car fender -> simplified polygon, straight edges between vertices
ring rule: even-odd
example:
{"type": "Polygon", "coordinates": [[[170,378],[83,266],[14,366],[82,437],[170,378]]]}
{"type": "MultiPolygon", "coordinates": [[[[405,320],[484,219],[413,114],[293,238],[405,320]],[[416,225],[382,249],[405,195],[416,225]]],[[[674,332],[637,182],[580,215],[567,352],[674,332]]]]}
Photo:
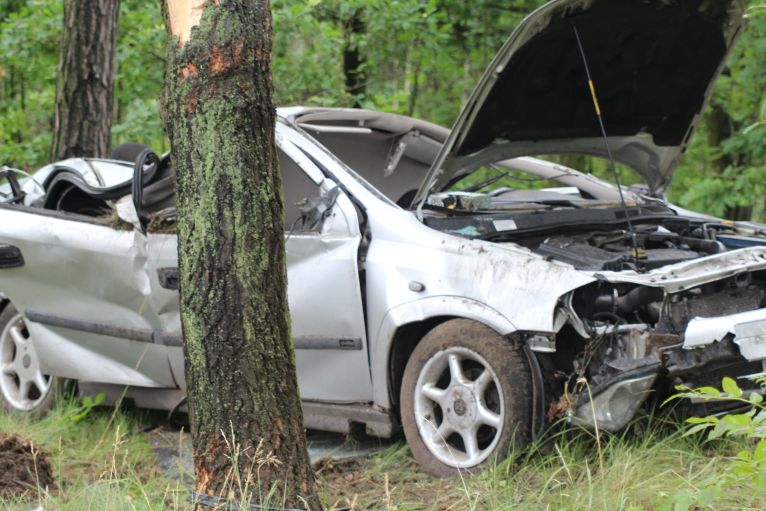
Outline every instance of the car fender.
{"type": "Polygon", "coordinates": [[[397,305],[386,312],[374,338],[374,342],[371,346],[371,375],[373,386],[374,404],[384,409],[390,409],[392,405],[388,382],[391,350],[395,334],[401,326],[438,317],[456,317],[470,319],[484,324],[504,336],[517,330],[513,323],[495,309],[478,301],[459,296],[442,295],[427,297],[397,305]]]}

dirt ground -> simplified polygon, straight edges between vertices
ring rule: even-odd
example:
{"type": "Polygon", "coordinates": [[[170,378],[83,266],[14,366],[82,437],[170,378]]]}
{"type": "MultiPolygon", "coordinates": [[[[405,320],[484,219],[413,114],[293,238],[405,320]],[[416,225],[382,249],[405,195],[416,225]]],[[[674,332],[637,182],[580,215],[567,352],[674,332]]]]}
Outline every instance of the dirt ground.
{"type": "Polygon", "coordinates": [[[48,455],[37,445],[16,435],[0,432],[0,499],[8,499],[21,498],[25,496],[36,496],[40,487],[49,492],[56,489],[56,485],[48,455]]]}

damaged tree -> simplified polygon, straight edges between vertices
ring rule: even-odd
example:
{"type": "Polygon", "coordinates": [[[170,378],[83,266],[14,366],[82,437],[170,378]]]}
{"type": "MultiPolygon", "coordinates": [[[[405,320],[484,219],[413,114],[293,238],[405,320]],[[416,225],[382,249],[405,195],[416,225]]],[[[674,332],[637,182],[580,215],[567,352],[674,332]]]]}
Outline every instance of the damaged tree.
{"type": "Polygon", "coordinates": [[[306,448],[288,316],[281,188],[274,135],[275,111],[272,103],[270,6],[268,0],[167,0],[164,11],[170,36],[164,103],[165,122],[177,177],[177,192],[181,312],[184,337],[186,377],[195,460],[196,489],[199,494],[259,502],[273,488],[280,506],[320,509],[306,448]]]}
{"type": "Polygon", "coordinates": [[[113,104],[113,86],[115,70],[115,47],[120,4],[120,0],[65,0],[64,5],[64,19],[62,41],[57,72],[57,90],[52,142],[49,159],[53,161],[77,156],[106,157],[109,151],[113,104]]]}

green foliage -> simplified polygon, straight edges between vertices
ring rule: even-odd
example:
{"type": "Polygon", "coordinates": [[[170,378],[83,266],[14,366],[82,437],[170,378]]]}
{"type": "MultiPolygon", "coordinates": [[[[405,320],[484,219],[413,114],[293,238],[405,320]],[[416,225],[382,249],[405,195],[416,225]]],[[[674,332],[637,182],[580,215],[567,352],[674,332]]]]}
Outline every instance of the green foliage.
{"type": "Polygon", "coordinates": [[[421,117],[443,125],[450,125],[484,69],[510,32],[526,13],[543,4],[543,0],[517,0],[513,2],[437,0],[273,0],[275,41],[274,71],[279,104],[315,104],[329,106],[351,106],[356,99],[365,108],[377,109],[421,117]],[[362,69],[367,77],[365,94],[355,99],[345,91],[342,65],[343,49],[346,44],[356,45],[364,59],[362,69]],[[348,30],[349,19],[357,12],[361,12],[366,29],[362,35],[348,30]]]}
{"type": "MultiPolygon", "coordinates": [[[[19,0],[14,2],[14,9],[0,12],[4,16],[0,20],[0,162],[29,170],[34,169],[47,162],[54,112],[56,71],[63,14],[63,3],[59,0],[19,0]]],[[[128,141],[148,144],[161,151],[168,148],[157,109],[157,100],[163,83],[164,27],[158,3],[138,0],[122,0],[116,58],[115,97],[115,111],[112,146],[128,141]]]]}
{"type": "Polygon", "coordinates": [[[30,0],[26,2],[16,2],[15,9],[8,11],[6,16],[0,23],[0,136],[0,162],[29,170],[44,162],[50,145],[50,127],[54,109],[57,54],[63,14],[62,2],[50,0],[30,0]]]}
{"type": "MultiPolygon", "coordinates": [[[[487,0],[466,3],[455,0],[321,0],[273,0],[274,34],[273,67],[278,105],[302,104],[326,106],[351,106],[357,99],[363,107],[414,115],[447,125],[451,123],[490,58],[522,16],[544,2],[540,0],[518,0],[501,5],[487,0]],[[343,49],[345,44],[356,44],[364,59],[363,70],[368,78],[364,96],[354,99],[344,88],[343,49]],[[361,9],[366,28],[364,34],[351,34],[347,27],[348,16],[361,9]]],[[[30,170],[46,163],[55,101],[55,77],[63,9],[61,0],[14,0],[0,11],[0,162],[30,170]]],[[[115,110],[112,146],[128,141],[148,144],[161,152],[168,149],[156,103],[163,83],[165,35],[158,3],[138,0],[122,0],[116,57],[115,110]]]]}
{"type": "MultiPolygon", "coordinates": [[[[449,126],[489,61],[522,17],[545,2],[541,0],[477,0],[471,3],[458,0],[272,0],[274,33],[273,66],[277,104],[349,107],[356,103],[368,108],[411,115],[449,126]],[[346,89],[343,65],[344,48],[356,47],[362,59],[360,69],[366,78],[364,92],[354,98],[346,89]],[[359,12],[365,29],[360,32],[351,30],[349,18],[359,12]]],[[[710,109],[705,113],[685,157],[680,161],[669,196],[671,201],[687,208],[721,216],[732,215],[739,208],[751,209],[752,219],[766,221],[766,65],[766,3],[762,0],[748,0],[750,22],[732,55],[712,97],[712,105],[722,110],[730,120],[731,134],[721,141],[711,140],[710,109]]],[[[46,163],[55,101],[55,78],[62,14],[61,0],[7,0],[0,4],[0,162],[30,170],[46,163]]],[[[158,110],[158,99],[163,82],[165,35],[158,2],[122,0],[118,39],[113,146],[126,141],[145,143],[162,152],[168,149],[158,110]]],[[[575,156],[555,158],[562,163],[612,181],[611,172],[603,161],[575,156]]],[[[640,181],[634,173],[621,171],[622,182],[629,185],[640,181]]]]}
{"type": "Polygon", "coordinates": [[[753,220],[766,221],[766,206],[763,193],[766,187],[766,71],[763,61],[766,50],[766,4],[761,0],[751,0],[748,11],[750,22],[732,54],[712,96],[711,105],[720,108],[727,116],[733,134],[719,145],[711,145],[710,107],[706,113],[687,153],[677,170],[669,196],[672,201],[685,207],[719,216],[725,216],[738,207],[751,207],[753,220]],[[722,170],[717,168],[716,161],[725,162],[722,170]]]}
{"type": "Polygon", "coordinates": [[[158,2],[148,2],[141,0],[122,0],[116,53],[115,100],[115,116],[112,131],[112,147],[127,142],[136,142],[148,145],[158,152],[166,152],[169,147],[158,111],[158,101],[164,78],[165,48],[165,30],[158,2]]]}
{"type": "Polygon", "coordinates": [[[100,392],[94,398],[88,395],[84,395],[81,400],[81,405],[76,408],[72,408],[70,417],[68,418],[74,422],[78,422],[90,415],[94,408],[100,405],[104,402],[106,396],[104,392],[100,392]]]}
{"type": "Polygon", "coordinates": [[[730,413],[723,416],[692,417],[687,419],[687,423],[691,425],[685,432],[685,436],[697,435],[704,432],[707,442],[719,441],[723,439],[737,438],[744,440],[744,446],[730,459],[720,472],[694,488],[682,488],[672,498],[674,510],[687,510],[694,506],[709,507],[729,492],[735,492],[743,486],[750,487],[759,495],[766,495],[766,407],[762,393],[766,390],[766,378],[759,379],[760,391],[743,391],[733,378],[725,377],[722,381],[722,391],[712,387],[691,388],[683,385],[676,387],[679,392],[666,401],[685,398],[714,402],[718,401],[737,402],[748,410],[742,413],[730,413]]]}

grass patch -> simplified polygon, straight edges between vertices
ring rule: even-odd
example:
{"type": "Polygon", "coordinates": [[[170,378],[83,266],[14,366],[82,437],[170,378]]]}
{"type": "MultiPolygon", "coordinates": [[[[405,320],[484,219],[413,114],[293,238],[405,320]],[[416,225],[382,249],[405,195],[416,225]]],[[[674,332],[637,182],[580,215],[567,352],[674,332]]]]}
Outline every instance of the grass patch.
{"type": "MultiPolygon", "coordinates": [[[[690,509],[683,506],[685,492],[701,489],[719,475],[726,460],[741,448],[741,443],[729,441],[704,444],[701,436],[685,437],[676,424],[663,423],[656,419],[645,419],[637,422],[622,434],[603,438],[604,471],[600,470],[596,443],[590,432],[568,430],[548,437],[515,460],[500,463],[482,473],[453,480],[436,480],[422,473],[403,444],[395,445],[367,460],[326,465],[320,471],[320,487],[327,503],[337,506],[352,505],[357,509],[380,509],[406,511],[491,510],[584,510],[624,511],[690,509]]],[[[743,487],[718,499],[710,509],[766,509],[766,499],[760,489],[743,487]]]]}
{"type": "MultiPolygon", "coordinates": [[[[603,467],[601,471],[596,441],[588,431],[570,430],[550,435],[512,461],[502,462],[479,474],[450,480],[437,480],[423,473],[411,457],[408,449],[402,441],[371,457],[353,460],[324,462],[317,470],[319,490],[328,510],[348,506],[361,510],[435,511],[462,510],[615,510],[684,509],[683,492],[697,491],[719,475],[726,460],[743,447],[743,441],[731,439],[705,442],[703,436],[684,436],[677,425],[656,419],[639,420],[620,435],[602,437],[603,467]]],[[[84,420],[74,420],[83,407],[71,398],[60,404],[55,411],[42,419],[0,414],[0,431],[18,433],[33,440],[49,453],[60,491],[40,494],[43,509],[70,510],[189,510],[188,491],[180,482],[169,479],[159,469],[142,427],[152,422],[152,416],[139,411],[92,410],[84,420]]],[[[717,498],[709,509],[765,509],[766,499],[759,488],[744,486],[717,498]]],[[[30,509],[29,504],[15,501],[0,501],[0,510],[30,509]]]]}
{"type": "MultiPolygon", "coordinates": [[[[17,414],[8,415],[0,413],[0,431],[23,435],[48,452],[59,490],[48,493],[43,488],[39,490],[40,504],[44,509],[81,511],[118,509],[139,510],[184,509],[185,488],[164,477],[157,467],[153,453],[142,432],[150,417],[146,412],[103,409],[92,410],[83,420],[76,420],[83,407],[74,398],[62,398],[54,411],[42,418],[37,419],[17,414]]],[[[6,500],[0,502],[0,510],[29,509],[29,504],[6,500]]]]}

